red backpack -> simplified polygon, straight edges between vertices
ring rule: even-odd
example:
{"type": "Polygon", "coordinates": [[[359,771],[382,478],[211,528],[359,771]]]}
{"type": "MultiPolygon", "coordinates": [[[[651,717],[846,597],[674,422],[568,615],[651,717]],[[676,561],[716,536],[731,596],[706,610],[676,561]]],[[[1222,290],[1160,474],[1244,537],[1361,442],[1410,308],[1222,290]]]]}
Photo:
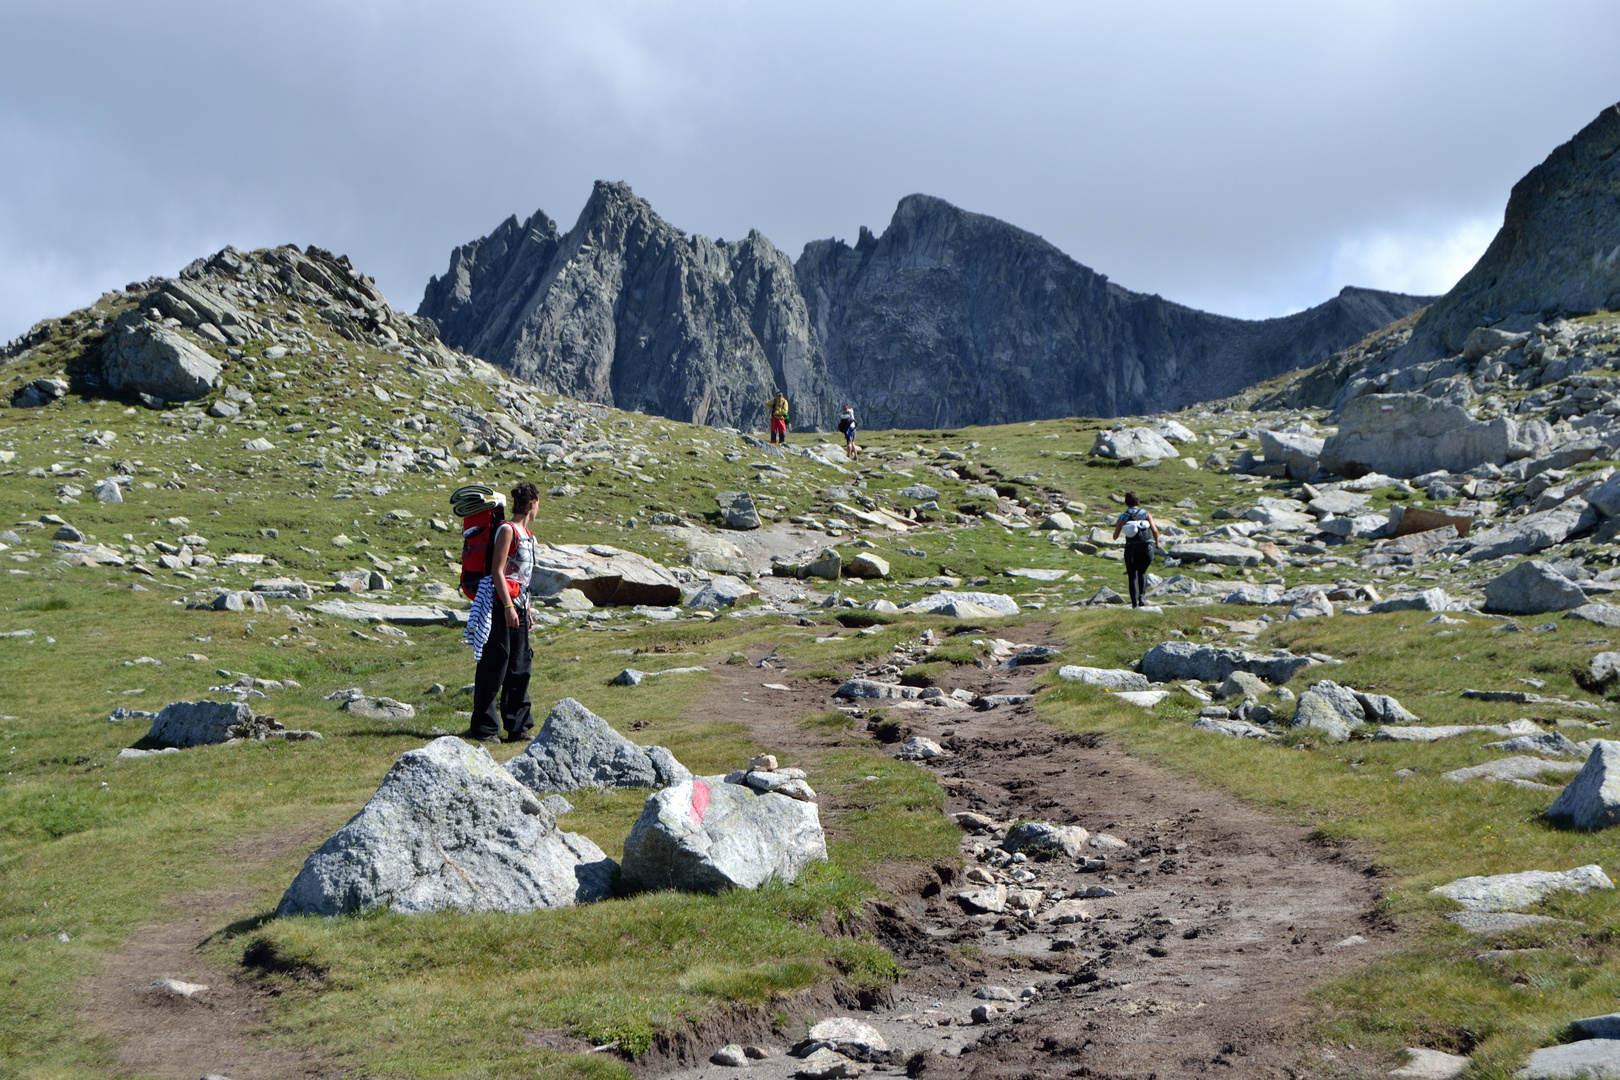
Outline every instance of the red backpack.
{"type": "Polygon", "coordinates": [[[490,573],[490,557],[495,533],[504,521],[504,506],[495,506],[463,519],[463,548],[461,560],[460,591],[469,599],[475,599],[480,582],[490,573]]]}

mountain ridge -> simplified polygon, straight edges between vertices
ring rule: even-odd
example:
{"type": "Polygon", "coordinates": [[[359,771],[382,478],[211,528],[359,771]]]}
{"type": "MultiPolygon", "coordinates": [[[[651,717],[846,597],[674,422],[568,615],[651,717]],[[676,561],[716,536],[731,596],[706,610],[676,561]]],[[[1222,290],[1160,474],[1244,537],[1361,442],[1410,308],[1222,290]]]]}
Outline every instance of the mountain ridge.
{"type": "Polygon", "coordinates": [[[454,249],[446,272],[429,281],[416,314],[434,320],[444,341],[554,392],[683,420],[748,428],[763,424],[765,401],[779,388],[789,395],[798,429],[826,428],[843,400],[854,402],[865,427],[949,427],[1075,415],[1107,416],[1179,408],[1313,363],[1421,306],[1427,298],[1351,288],[1305,312],[1257,322],[1215,315],[1121,287],[1031,232],[922,193],[904,197],[881,236],[862,225],[855,245],[834,239],[811,241],[794,263],[755,229],[741,242],[713,241],[670,226],[625,184],[598,181],[575,226],[564,234],[542,211],[521,222],[513,215],[490,234],[454,249]]]}

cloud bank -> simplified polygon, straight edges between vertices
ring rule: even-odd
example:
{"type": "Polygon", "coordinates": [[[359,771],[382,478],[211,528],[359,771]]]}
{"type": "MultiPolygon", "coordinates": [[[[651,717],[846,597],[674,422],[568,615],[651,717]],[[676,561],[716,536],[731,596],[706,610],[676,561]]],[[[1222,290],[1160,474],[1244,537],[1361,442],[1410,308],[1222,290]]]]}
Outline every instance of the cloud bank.
{"type": "Polygon", "coordinates": [[[1504,3],[1140,5],[825,2],[808,6],[745,0],[522,2],[518,0],[286,0],[274,5],[13,0],[0,14],[0,339],[133,279],[168,272],[225,244],[315,243],[348,254],[407,310],[455,245],[538,208],[570,224],[596,178],[624,179],[681,228],[729,238],[756,227],[792,255],[809,239],[883,227],[900,196],[924,191],[1034,231],[1126,286],[1226,314],[1261,317],[1312,305],[1346,284],[1438,292],[1462,273],[1496,228],[1511,183],[1620,95],[1608,47],[1620,31],[1620,6],[1573,2],[1538,11],[1528,34],[1524,7],[1504,3]]]}

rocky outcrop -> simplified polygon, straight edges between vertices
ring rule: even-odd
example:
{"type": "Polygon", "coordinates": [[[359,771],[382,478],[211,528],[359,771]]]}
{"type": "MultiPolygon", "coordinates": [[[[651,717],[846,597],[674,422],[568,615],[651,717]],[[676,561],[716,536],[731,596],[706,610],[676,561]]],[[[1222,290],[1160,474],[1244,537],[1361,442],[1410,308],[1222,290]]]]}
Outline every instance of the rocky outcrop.
{"type": "Polygon", "coordinates": [[[1551,435],[1545,422],[1533,421],[1521,424],[1506,416],[1487,421],[1475,420],[1463,406],[1418,393],[1365,395],[1347,404],[1341,414],[1338,432],[1327,439],[1320,453],[1320,466],[1327,471],[1352,478],[1375,472],[1404,479],[1436,470],[1463,472],[1485,463],[1502,465],[1546,449],[1551,435]]]}
{"type": "Polygon", "coordinates": [[[599,182],[578,221],[567,234],[541,212],[521,223],[513,216],[488,236],[456,249],[445,274],[430,281],[417,314],[433,318],[445,342],[499,365],[551,392],[696,422],[756,429],[765,424],[765,403],[778,388],[790,399],[794,429],[830,428],[842,400],[854,401],[868,427],[949,427],[1073,415],[1107,416],[1158,411],[1216,397],[1323,359],[1423,305],[1425,298],[1349,288],[1324,304],[1285,318],[1257,321],[1224,318],[1123,289],[1031,233],[922,194],[902,199],[881,238],[863,227],[854,247],[836,239],[812,242],[794,264],[757,232],[732,243],[683,234],[622,184],[599,182]]]}
{"type": "Polygon", "coordinates": [[[1559,316],[1620,308],[1620,132],[1619,103],[1608,108],[1513,186],[1501,228],[1477,264],[1416,322],[1410,343],[1389,362],[1395,368],[1464,352],[1475,327],[1521,332],[1559,316]]]}
{"type": "Polygon", "coordinates": [[[790,399],[794,429],[829,428],[840,404],[811,342],[808,314],[790,260],[757,231],[731,244],[685,233],[665,222],[623,183],[598,182],[573,229],[563,234],[549,217],[538,212],[523,223],[511,217],[488,236],[454,250],[447,273],[430,281],[417,314],[434,319],[445,342],[490,361],[552,393],[693,422],[758,429],[768,420],[766,405],[779,388],[790,399]]]}
{"type": "Polygon", "coordinates": [[[531,792],[495,763],[486,750],[447,735],[399,757],[367,805],[311,855],[280,901],[277,915],[336,915],[384,906],[409,914],[451,908],[467,911],[519,912],[562,907],[606,898],[612,891],[614,865],[589,838],[559,830],[554,815],[531,792]]]}

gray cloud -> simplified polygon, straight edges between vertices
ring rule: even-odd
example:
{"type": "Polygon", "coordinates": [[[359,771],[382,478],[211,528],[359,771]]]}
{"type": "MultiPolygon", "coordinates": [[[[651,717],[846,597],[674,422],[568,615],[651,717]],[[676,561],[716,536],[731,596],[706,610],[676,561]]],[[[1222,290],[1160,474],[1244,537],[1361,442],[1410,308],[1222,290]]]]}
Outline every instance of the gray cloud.
{"type": "Polygon", "coordinates": [[[407,310],[456,244],[537,207],[570,224],[596,177],[626,180],[681,228],[732,238],[755,226],[792,255],[809,239],[884,227],[898,197],[924,190],[1035,231],[1126,286],[1232,315],[1276,315],[1317,302],[1346,284],[1441,290],[1463,271],[1496,227],[1511,183],[1620,95],[1610,50],[1620,31],[1620,7],[1603,1],[1530,7],[1500,3],[1205,4],[617,2],[571,3],[284,0],[274,5],[13,0],[0,16],[0,339],[134,278],[168,272],[224,244],[316,243],[348,254],[407,310]]]}

